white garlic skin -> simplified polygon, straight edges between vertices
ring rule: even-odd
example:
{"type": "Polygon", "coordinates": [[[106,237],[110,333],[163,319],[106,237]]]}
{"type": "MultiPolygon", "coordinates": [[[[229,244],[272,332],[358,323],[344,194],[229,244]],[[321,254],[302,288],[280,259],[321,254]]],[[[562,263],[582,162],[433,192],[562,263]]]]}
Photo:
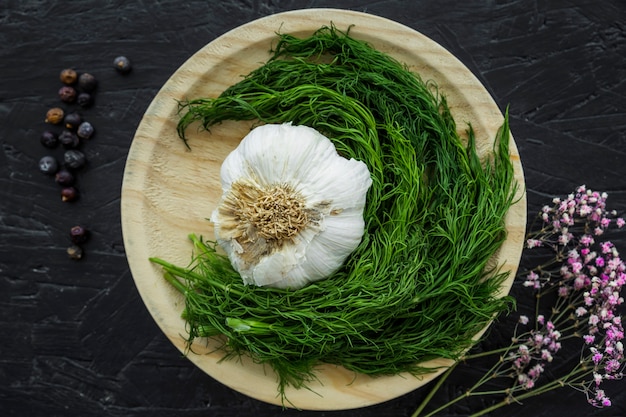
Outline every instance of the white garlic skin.
{"type": "Polygon", "coordinates": [[[364,232],[363,214],[367,191],[372,183],[366,163],[340,156],[331,141],[313,128],[286,123],[262,125],[253,129],[224,161],[221,168],[222,200],[211,216],[217,240],[246,284],[282,288],[298,289],[311,282],[326,278],[337,270],[360,243],[364,232]],[[260,229],[241,220],[241,213],[234,209],[241,201],[232,194],[242,189],[269,190],[273,187],[282,187],[292,192],[309,220],[296,234],[283,239],[264,238],[258,235],[260,229]]]}

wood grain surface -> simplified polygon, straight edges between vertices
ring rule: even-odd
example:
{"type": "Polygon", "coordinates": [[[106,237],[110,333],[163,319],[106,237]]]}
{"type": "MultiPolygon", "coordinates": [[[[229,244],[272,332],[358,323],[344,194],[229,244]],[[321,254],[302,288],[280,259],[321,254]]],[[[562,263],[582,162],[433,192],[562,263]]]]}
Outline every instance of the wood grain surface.
{"type": "MultiPolygon", "coordinates": [[[[172,343],[182,352],[187,352],[185,344],[185,324],[180,315],[184,306],[183,298],[163,278],[161,269],[149,262],[148,257],[159,257],[179,265],[186,265],[191,255],[191,246],[187,239],[189,232],[213,238],[213,228],[207,219],[221,197],[219,172],[222,161],[250,129],[251,123],[228,122],[212,128],[211,133],[190,128],[190,152],[176,134],[178,99],[213,97],[267,60],[277,31],[307,37],[319,27],[333,23],[342,31],[352,25],[350,34],[405,63],[424,79],[435,81],[447,99],[462,136],[469,121],[475,130],[479,151],[484,155],[490,152],[497,131],[504,120],[500,110],[486,89],[460,61],[438,44],[412,29],[387,19],[359,12],[325,9],[313,9],[276,14],[242,25],[221,36],[198,51],[177,70],[161,89],[148,108],[135,134],[125,168],[121,202],[124,243],[132,274],[143,301],[156,322],[172,343]]],[[[368,406],[392,399],[424,385],[442,372],[450,361],[436,360],[424,364],[441,369],[421,378],[405,375],[373,378],[352,373],[340,367],[321,365],[316,373],[320,380],[310,385],[311,390],[287,389],[287,397],[298,408],[314,410],[336,410],[368,406]]],[[[216,349],[220,342],[212,339],[195,342],[187,357],[201,369],[222,383],[253,398],[275,404],[282,403],[277,394],[276,377],[271,370],[244,358],[240,361],[220,361],[223,353],[216,349]]],[[[509,292],[520,259],[526,224],[526,195],[522,192],[506,219],[508,237],[494,261],[511,275],[502,289],[503,295],[509,292]]],[[[520,190],[524,190],[524,177],[517,147],[511,138],[511,156],[520,190]]]]}

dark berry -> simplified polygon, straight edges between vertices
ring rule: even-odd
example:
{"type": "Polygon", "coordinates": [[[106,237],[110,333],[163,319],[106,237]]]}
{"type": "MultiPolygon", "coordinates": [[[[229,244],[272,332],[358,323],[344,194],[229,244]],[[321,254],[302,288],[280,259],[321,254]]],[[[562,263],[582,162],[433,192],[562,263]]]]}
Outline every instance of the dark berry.
{"type": "Polygon", "coordinates": [[[51,149],[57,147],[58,145],[58,136],[56,133],[49,131],[44,131],[41,136],[40,139],[41,144],[46,147],[51,149]]]}
{"type": "Polygon", "coordinates": [[[56,171],[55,180],[59,185],[66,187],[66,186],[70,186],[74,183],[75,179],[74,175],[69,171],[66,169],[62,169],[57,172],[56,171]]]}
{"type": "Polygon", "coordinates": [[[90,93],[83,92],[79,94],[77,98],[77,102],[81,107],[86,108],[91,106],[93,102],[93,99],[90,93]]]}
{"type": "Polygon", "coordinates": [[[92,125],[88,122],[83,122],[78,126],[77,133],[78,137],[84,139],[89,139],[93,134],[94,133],[94,129],[92,125]]]}
{"type": "Polygon", "coordinates": [[[58,164],[55,158],[51,156],[45,156],[40,159],[39,164],[39,170],[43,173],[49,175],[53,175],[57,173],[58,169],[58,164]]]}
{"type": "Polygon", "coordinates": [[[71,245],[71,246],[67,248],[67,253],[70,258],[75,260],[79,260],[83,257],[83,252],[82,248],[76,245],[71,245]]]}
{"type": "Polygon", "coordinates": [[[81,151],[75,150],[69,150],[64,153],[64,163],[66,167],[73,169],[78,169],[84,166],[86,162],[85,155],[81,151]]]}
{"type": "Polygon", "coordinates": [[[77,135],[72,132],[68,130],[64,130],[58,137],[59,141],[64,147],[69,148],[75,148],[79,146],[80,142],[80,141],[77,135]]]}
{"type": "Polygon", "coordinates": [[[60,75],[60,79],[64,84],[69,85],[73,84],[76,82],[78,75],[76,71],[72,69],[65,69],[61,71],[60,75]]]}
{"type": "Polygon", "coordinates": [[[75,112],[69,114],[67,114],[64,119],[64,123],[66,128],[72,130],[76,130],[78,127],[82,122],[82,118],[79,113],[75,112]]]}
{"type": "Polygon", "coordinates": [[[63,202],[71,202],[77,199],[78,197],[78,192],[76,188],[71,186],[67,187],[64,187],[61,191],[61,197],[63,202]]]}
{"type": "Polygon", "coordinates": [[[63,121],[64,115],[64,111],[60,108],[56,107],[48,110],[46,114],[45,122],[47,123],[54,124],[59,124],[63,121]]]}
{"type": "Polygon", "coordinates": [[[73,103],[76,99],[77,94],[76,90],[72,87],[67,85],[61,87],[58,91],[59,98],[64,102],[69,103],[73,103]]]}
{"type": "Polygon", "coordinates": [[[88,238],[89,234],[88,230],[84,227],[80,225],[79,225],[72,227],[70,230],[70,237],[73,243],[78,244],[80,244],[86,242],[88,238]]]}
{"type": "Polygon", "coordinates": [[[97,81],[95,77],[91,74],[87,73],[82,73],[79,77],[78,82],[79,84],[79,88],[86,92],[90,93],[94,91],[96,89],[97,85],[97,81]]]}
{"type": "Polygon", "coordinates": [[[131,68],[131,64],[128,58],[124,56],[119,56],[114,59],[114,60],[113,64],[116,70],[124,74],[130,72],[131,68]]]}

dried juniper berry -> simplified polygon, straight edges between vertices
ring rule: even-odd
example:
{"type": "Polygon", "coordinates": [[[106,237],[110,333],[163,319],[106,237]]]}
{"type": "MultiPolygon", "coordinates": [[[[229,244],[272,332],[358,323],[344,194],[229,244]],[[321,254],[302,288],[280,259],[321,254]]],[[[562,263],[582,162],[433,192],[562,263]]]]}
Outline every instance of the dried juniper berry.
{"type": "Polygon", "coordinates": [[[80,260],[83,256],[83,251],[81,247],[77,245],[71,245],[66,250],[69,257],[74,260],[80,260]]]}
{"type": "Polygon", "coordinates": [[[74,133],[68,130],[64,130],[59,136],[59,142],[66,148],[75,148],[79,146],[80,142],[80,140],[78,136],[74,133]]]}
{"type": "Polygon", "coordinates": [[[62,169],[57,172],[56,171],[55,179],[56,183],[60,185],[65,187],[70,186],[75,182],[75,178],[73,174],[69,170],[65,169],[62,169]]]}
{"type": "Polygon", "coordinates": [[[71,186],[67,186],[69,187],[64,187],[61,191],[61,197],[63,202],[70,202],[75,201],[78,197],[78,191],[75,187],[71,186]]]}
{"type": "Polygon", "coordinates": [[[40,141],[42,145],[48,148],[52,149],[57,147],[59,142],[58,140],[58,136],[55,132],[49,131],[44,131],[40,137],[40,141]]]}
{"type": "Polygon", "coordinates": [[[39,161],[39,170],[43,173],[49,175],[53,175],[57,173],[58,169],[58,164],[56,160],[53,156],[43,156],[39,161]]]}
{"type": "Polygon", "coordinates": [[[78,137],[82,139],[88,139],[93,135],[94,131],[94,129],[90,122],[83,122],[78,126],[77,133],[78,137]]]}
{"type": "Polygon", "coordinates": [[[114,59],[114,60],[113,64],[116,70],[121,73],[124,74],[128,73],[132,69],[130,61],[127,57],[123,56],[119,56],[114,59]]]}
{"type": "Polygon", "coordinates": [[[93,103],[93,98],[91,94],[86,92],[82,92],[78,95],[77,100],[77,102],[81,107],[86,108],[90,107],[93,103]]]}
{"type": "Polygon", "coordinates": [[[81,244],[87,241],[87,240],[89,236],[89,232],[84,226],[80,225],[75,225],[77,226],[73,226],[70,230],[70,235],[71,241],[75,244],[81,244]]]}
{"type": "Polygon", "coordinates": [[[96,89],[97,85],[97,81],[95,77],[91,74],[89,73],[82,73],[79,77],[78,81],[79,85],[79,87],[82,91],[90,93],[94,91],[96,89]]]}
{"type": "Polygon", "coordinates": [[[60,78],[61,82],[67,85],[69,85],[74,84],[77,80],[78,76],[77,72],[73,69],[63,69],[60,74],[60,78]]]}
{"type": "Polygon", "coordinates": [[[54,124],[59,124],[63,121],[64,117],[64,110],[58,107],[56,107],[48,110],[46,114],[45,122],[47,123],[54,124]]]}
{"type": "Polygon", "coordinates": [[[77,94],[76,90],[72,87],[67,85],[61,87],[58,91],[59,98],[64,102],[68,103],[72,103],[76,100],[77,94]]]}
{"type": "Polygon", "coordinates": [[[64,154],[64,164],[67,168],[74,169],[78,169],[84,166],[86,162],[85,156],[83,152],[76,150],[67,150],[64,154]]]}
{"type": "Polygon", "coordinates": [[[66,128],[70,130],[76,130],[81,123],[82,123],[82,119],[81,115],[77,112],[74,112],[67,114],[64,119],[64,123],[66,128]]]}

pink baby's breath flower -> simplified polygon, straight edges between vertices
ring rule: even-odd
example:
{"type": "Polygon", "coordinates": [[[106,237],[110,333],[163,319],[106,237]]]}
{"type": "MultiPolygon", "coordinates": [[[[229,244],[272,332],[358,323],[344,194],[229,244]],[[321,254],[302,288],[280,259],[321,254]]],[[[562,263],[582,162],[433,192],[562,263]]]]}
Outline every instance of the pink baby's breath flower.
{"type": "Polygon", "coordinates": [[[558,243],[563,246],[567,245],[570,242],[571,238],[570,234],[566,233],[562,233],[558,238],[558,243]]]}
{"type": "Polygon", "coordinates": [[[594,250],[594,252],[590,252],[589,250],[583,250],[585,251],[584,256],[585,254],[584,262],[585,264],[589,264],[597,258],[597,254],[594,250]]]}
{"type": "Polygon", "coordinates": [[[528,248],[530,249],[543,246],[542,245],[542,241],[538,239],[528,239],[526,243],[527,247],[528,248]]]}
{"type": "Polygon", "coordinates": [[[576,277],[574,281],[574,289],[576,290],[580,290],[584,288],[587,284],[587,281],[585,276],[584,275],[580,275],[576,277]]]}
{"type": "Polygon", "coordinates": [[[528,379],[524,385],[524,389],[529,390],[535,387],[535,381],[532,379],[528,379]]]}
{"type": "Polygon", "coordinates": [[[542,349],[541,352],[541,359],[549,363],[553,361],[553,357],[551,353],[548,349],[542,349]]]}
{"type": "Polygon", "coordinates": [[[575,313],[576,317],[580,317],[585,315],[586,313],[587,315],[588,310],[581,306],[575,310],[575,313]]]}
{"type": "MultiPolygon", "coordinates": [[[[554,304],[551,308],[544,306],[535,317],[536,327],[520,335],[516,333],[512,339],[511,352],[500,360],[514,379],[515,388],[531,390],[562,347],[561,343],[576,343],[575,336],[583,335],[577,339],[581,350],[581,360],[571,372],[587,371],[587,379],[579,383],[590,404],[596,407],[608,407],[612,403],[600,386],[604,381],[620,379],[624,373],[624,329],[622,325],[620,306],[625,302],[621,294],[622,288],[626,283],[626,267],[612,241],[601,242],[599,236],[609,235],[615,229],[626,226],[626,220],[615,213],[606,210],[607,194],[590,190],[583,184],[564,199],[554,197],[552,206],[544,205],[538,215],[542,222],[541,229],[527,239],[526,249],[542,248],[536,252],[545,253],[553,252],[554,258],[523,275],[520,283],[525,287],[533,289],[538,302],[547,293],[558,294],[558,298],[549,298],[554,304]]],[[[519,315],[518,325],[527,325],[531,321],[527,315],[519,315]]]]}
{"type": "Polygon", "coordinates": [[[586,204],[586,201],[585,204],[581,205],[581,206],[579,209],[579,214],[581,217],[585,217],[589,215],[592,211],[592,208],[586,204]]]}
{"type": "Polygon", "coordinates": [[[619,370],[621,365],[619,361],[615,359],[611,359],[606,362],[605,367],[605,372],[606,372],[610,374],[614,373],[619,370]]]}
{"type": "Polygon", "coordinates": [[[543,366],[540,364],[536,364],[528,371],[528,375],[531,379],[536,380],[541,374],[544,370],[543,366]]]}
{"type": "Polygon", "coordinates": [[[612,248],[613,246],[612,242],[609,241],[605,241],[600,244],[601,250],[602,248],[602,253],[605,254],[611,253],[612,248]]]}
{"type": "Polygon", "coordinates": [[[594,372],[593,376],[596,386],[599,386],[601,383],[603,379],[602,375],[596,372],[594,372]]]}
{"type": "Polygon", "coordinates": [[[599,352],[595,352],[592,357],[592,361],[597,365],[600,363],[603,358],[603,355],[599,352]]]}
{"type": "Polygon", "coordinates": [[[583,267],[582,263],[578,262],[574,262],[571,264],[572,272],[575,274],[577,274],[581,272],[583,267]]]}
{"type": "Polygon", "coordinates": [[[594,242],[594,240],[592,236],[588,234],[584,234],[580,239],[580,243],[585,246],[589,246],[593,244],[594,242]]]}

